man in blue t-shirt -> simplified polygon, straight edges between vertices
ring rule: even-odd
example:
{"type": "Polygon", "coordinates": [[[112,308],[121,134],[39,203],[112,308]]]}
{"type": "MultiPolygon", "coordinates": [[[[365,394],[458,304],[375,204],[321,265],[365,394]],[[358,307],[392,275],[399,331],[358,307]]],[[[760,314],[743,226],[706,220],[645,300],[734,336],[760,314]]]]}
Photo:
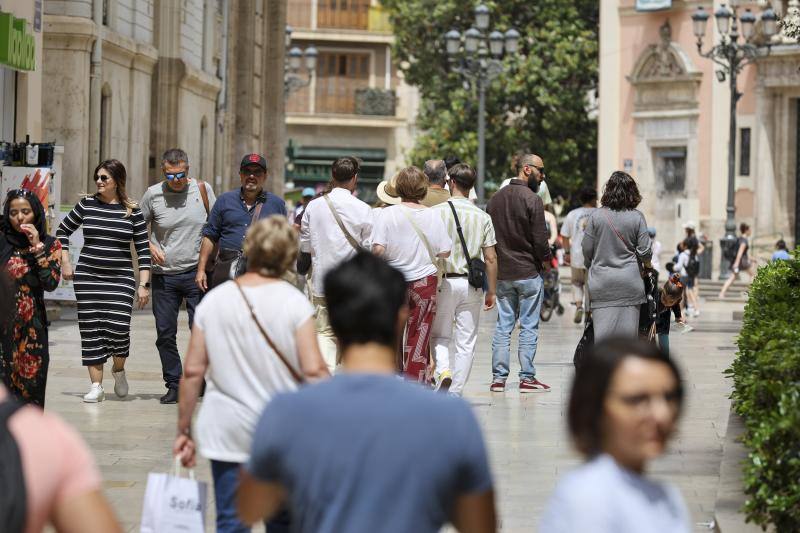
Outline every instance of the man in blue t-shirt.
{"type": "Polygon", "coordinates": [[[379,258],[363,251],[328,273],[324,282],[331,326],[342,347],[341,372],[329,380],[271,400],[255,430],[250,461],[244,469],[238,494],[240,518],[249,525],[266,518],[286,503],[294,522],[292,531],[313,532],[364,531],[434,533],[449,521],[461,532],[496,532],[493,485],[481,432],[469,405],[459,398],[444,396],[396,377],[396,341],[408,314],[405,304],[406,286],[403,275],[379,258]]]}

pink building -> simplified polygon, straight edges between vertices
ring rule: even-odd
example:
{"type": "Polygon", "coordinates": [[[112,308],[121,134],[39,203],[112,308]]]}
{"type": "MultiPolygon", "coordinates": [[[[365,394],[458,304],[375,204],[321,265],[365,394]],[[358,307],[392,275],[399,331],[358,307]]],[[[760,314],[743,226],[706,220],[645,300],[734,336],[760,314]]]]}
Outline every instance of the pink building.
{"type": "MultiPolygon", "coordinates": [[[[715,273],[720,260],[719,240],[724,234],[728,180],[728,152],[730,91],[728,83],[718,81],[718,65],[699,55],[690,17],[699,5],[712,15],[724,2],[677,0],[601,0],[600,40],[598,180],[601,187],[612,171],[620,169],[630,172],[639,182],[644,199],[641,207],[650,225],[657,228],[667,256],[683,234],[682,224],[690,220],[698,224],[698,231],[714,242],[715,273]]],[[[800,186],[800,44],[780,33],[773,38],[770,56],[746,67],[739,77],[738,89],[743,95],[738,104],[735,200],[737,222],[748,222],[754,230],[752,244],[758,257],[768,256],[779,237],[793,247],[800,236],[800,186]]],[[[780,17],[800,21],[800,0],[732,1],[742,13],[748,6],[757,17],[770,5],[780,17]]],[[[720,41],[713,15],[707,25],[703,51],[720,41]]]]}

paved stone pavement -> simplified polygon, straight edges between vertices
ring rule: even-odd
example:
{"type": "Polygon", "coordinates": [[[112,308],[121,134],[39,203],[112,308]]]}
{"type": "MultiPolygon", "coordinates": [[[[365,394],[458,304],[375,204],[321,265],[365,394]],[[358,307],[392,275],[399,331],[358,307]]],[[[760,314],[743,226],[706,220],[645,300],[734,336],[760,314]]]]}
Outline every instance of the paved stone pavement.
{"type": "MultiPolygon", "coordinates": [[[[84,404],[81,400],[89,385],[87,372],[80,364],[80,342],[74,309],[64,308],[63,317],[51,325],[51,361],[46,406],[78,428],[94,452],[104,477],[106,493],[127,531],[138,531],[147,474],[152,471],[165,472],[172,468],[171,447],[175,433],[177,406],[160,406],[158,398],[164,391],[158,355],[154,345],[155,333],[152,315],[147,311],[135,312],[132,327],[132,355],[127,366],[131,395],[122,401],[113,395],[113,378],[106,371],[107,400],[100,404],[84,404]]],[[[520,395],[517,391],[515,342],[512,346],[512,376],[506,394],[489,393],[488,388],[491,378],[491,341],[495,312],[484,313],[480,330],[478,354],[465,394],[477,412],[489,447],[495,478],[501,528],[504,532],[536,531],[538,519],[559,476],[581,462],[565,433],[565,416],[568,388],[573,374],[572,355],[582,329],[571,322],[571,308],[566,314],[542,325],[536,363],[538,378],[552,386],[551,393],[520,395]]],[[[740,324],[731,321],[731,313],[743,304],[708,303],[691,333],[671,335],[672,350],[684,371],[688,395],[679,433],[668,454],[653,466],[652,474],[677,484],[686,499],[696,531],[708,530],[713,514],[722,447],[730,404],[728,397],[730,385],[722,373],[734,357],[734,340],[740,324]]],[[[183,353],[189,339],[185,315],[182,311],[179,345],[183,353]]],[[[208,462],[201,459],[197,477],[210,482],[208,462]]],[[[210,501],[209,530],[213,530],[213,505],[210,501]]]]}

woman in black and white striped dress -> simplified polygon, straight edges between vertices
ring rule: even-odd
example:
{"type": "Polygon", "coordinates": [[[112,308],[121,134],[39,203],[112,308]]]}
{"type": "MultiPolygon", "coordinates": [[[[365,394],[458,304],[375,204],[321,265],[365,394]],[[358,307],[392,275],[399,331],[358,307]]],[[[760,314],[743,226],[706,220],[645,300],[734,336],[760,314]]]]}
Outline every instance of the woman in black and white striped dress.
{"type": "Polygon", "coordinates": [[[138,298],[139,308],[146,306],[149,296],[150,256],[146,224],[138,207],[126,196],[126,170],[121,162],[112,159],[104,161],[95,169],[94,176],[97,191],[95,195],[83,198],[63,220],[57,232],[62,248],[62,274],[65,279],[73,279],[73,271],[68,254],[69,236],[82,225],[83,229],[84,243],[74,275],[74,287],[77,301],[83,365],[88,367],[92,386],[83,401],[91,403],[103,401],[105,396],[102,385],[104,364],[109,357],[113,357],[112,374],[115,380],[114,390],[117,396],[124,397],[129,391],[124,369],[125,359],[129,356],[130,338],[130,324],[134,295],[138,298]],[[137,290],[130,247],[132,241],[138,256],[140,280],[137,290]]]}

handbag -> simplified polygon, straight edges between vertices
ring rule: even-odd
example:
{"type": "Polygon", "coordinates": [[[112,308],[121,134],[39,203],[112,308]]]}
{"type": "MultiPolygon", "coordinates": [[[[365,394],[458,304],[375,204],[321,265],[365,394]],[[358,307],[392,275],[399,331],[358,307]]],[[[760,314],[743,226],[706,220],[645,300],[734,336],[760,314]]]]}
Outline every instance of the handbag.
{"type": "Polygon", "coordinates": [[[323,196],[328,206],[338,225],[344,234],[348,242],[353,248],[357,252],[364,250],[361,245],[350,233],[345,226],[340,216],[334,207],[332,202],[327,194],[323,195],[323,196]]]}
{"type": "Polygon", "coordinates": [[[646,268],[639,253],[634,246],[629,246],[628,243],[617,229],[610,217],[607,210],[602,210],[613,231],[622,242],[624,246],[633,252],[636,258],[643,284],[646,301],[640,308],[639,333],[640,336],[654,342],[656,335],[656,329],[655,325],[657,316],[658,273],[652,268],[646,268]]]}
{"type": "Polygon", "coordinates": [[[453,203],[448,200],[447,202],[451,209],[455,220],[457,232],[462,246],[468,269],[468,282],[473,288],[484,289],[486,278],[486,266],[484,261],[477,257],[474,258],[470,256],[456,210],[453,203]]]}
{"type": "Polygon", "coordinates": [[[239,291],[249,310],[251,316],[263,338],[285,366],[296,383],[301,384],[305,383],[305,378],[288,360],[275,344],[261,324],[256,315],[253,307],[244,292],[238,280],[233,280],[239,291]]]}
{"type": "MultiPolygon", "coordinates": [[[[205,269],[207,275],[207,279],[212,279],[213,274],[219,254],[219,242],[215,242],[213,248],[205,269]]],[[[210,214],[210,204],[206,187],[204,182],[198,179],[197,182],[206,214],[206,219],[207,221],[210,214]]]]}
{"type": "Polygon", "coordinates": [[[594,338],[593,321],[591,315],[587,320],[584,330],[584,332],[574,352],[573,363],[576,370],[582,365],[590,350],[594,343],[594,338]]]}
{"type": "Polygon", "coordinates": [[[195,480],[194,471],[190,469],[188,478],[179,476],[180,468],[180,459],[176,456],[175,460],[174,475],[163,473],[149,473],[144,497],[140,533],[205,533],[205,515],[207,504],[207,483],[195,480]]]}
{"type": "Polygon", "coordinates": [[[422,242],[428,253],[432,264],[434,265],[437,271],[436,273],[437,277],[437,286],[441,284],[441,280],[444,272],[441,263],[434,252],[427,238],[406,210],[401,206],[401,211],[413,228],[422,242]]]}
{"type": "MultiPolygon", "coordinates": [[[[244,255],[243,251],[240,249],[235,257],[232,261],[228,273],[228,279],[234,279],[240,276],[246,272],[247,263],[247,259],[244,255]]],[[[263,204],[259,202],[256,206],[250,222],[250,228],[258,220],[263,204]]]]}

